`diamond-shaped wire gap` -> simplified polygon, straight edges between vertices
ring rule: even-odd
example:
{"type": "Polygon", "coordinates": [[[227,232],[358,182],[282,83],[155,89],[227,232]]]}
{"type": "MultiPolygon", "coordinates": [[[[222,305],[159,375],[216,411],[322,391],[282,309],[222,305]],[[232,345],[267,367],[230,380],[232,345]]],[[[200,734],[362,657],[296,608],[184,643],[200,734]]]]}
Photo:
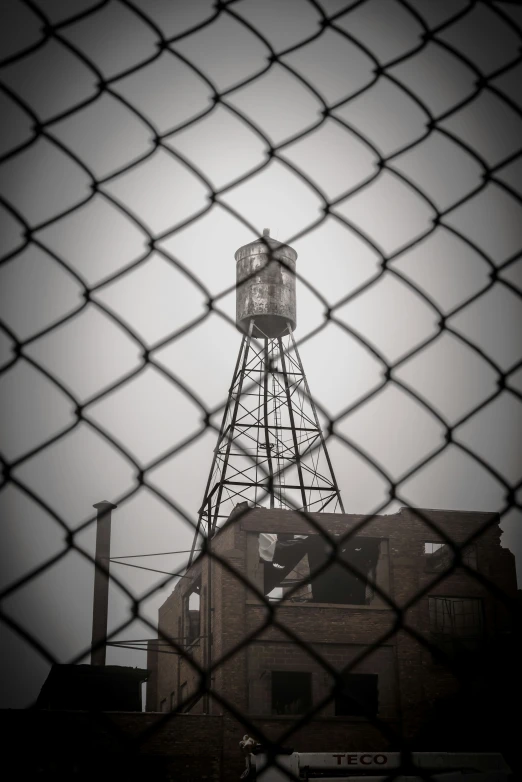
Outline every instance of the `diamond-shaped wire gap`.
{"type": "Polygon", "coordinates": [[[156,54],[157,37],[150,27],[141,18],[122,3],[109,3],[85,17],[61,30],[61,35],[73,44],[89,58],[104,75],[105,79],[110,79],[152,57],[156,54]],[[124,46],[114,46],[114,40],[132,41],[132,45],[124,46]]]}
{"type": "MultiPolygon", "coordinates": [[[[213,451],[216,446],[218,434],[216,430],[208,428],[199,439],[186,446],[172,457],[147,472],[147,483],[177,504],[196,525],[200,505],[204,499],[205,486],[211,466],[213,451]]],[[[184,520],[181,520],[179,530],[176,526],[176,536],[171,539],[177,544],[171,550],[179,550],[190,549],[190,545],[185,545],[188,539],[191,544],[195,529],[184,520]]],[[[223,412],[221,409],[211,420],[218,431],[223,412]]]]}
{"type": "Polygon", "coordinates": [[[81,296],[83,289],[72,275],[40,248],[32,244],[14,259],[0,266],[0,305],[3,320],[17,335],[20,339],[24,339],[47,327],[81,306],[83,302],[81,296]],[[24,302],[24,307],[20,308],[20,302],[24,302]]]}
{"type": "Polygon", "coordinates": [[[352,513],[373,513],[375,509],[385,505],[389,495],[390,484],[377,470],[339,439],[334,436],[327,440],[327,446],[331,461],[334,467],[336,480],[345,506],[352,513]]]}
{"type": "Polygon", "coordinates": [[[3,600],[3,610],[49,650],[59,662],[68,662],[68,659],[79,653],[89,645],[92,625],[92,605],[82,597],[91,593],[95,567],[75,551],[70,551],[63,558],[22,586],[3,600]]]}
{"type": "Polygon", "coordinates": [[[84,400],[100,391],[140,365],[140,348],[111,319],[91,304],[77,316],[35,341],[25,348],[26,353],[60,380],[80,399],[84,400]]]}
{"type": "Polygon", "coordinates": [[[499,276],[499,278],[507,281],[518,289],[522,293],[522,259],[519,260],[504,267],[499,276]]]}
{"type": "Polygon", "coordinates": [[[446,129],[459,138],[491,166],[497,165],[513,154],[520,152],[520,138],[522,134],[522,118],[502,99],[488,90],[483,90],[475,99],[457,111],[453,112],[439,123],[441,128],[446,129]]]}
{"type": "MultiPolygon", "coordinates": [[[[382,381],[383,364],[376,359],[360,342],[334,323],[329,323],[327,327],[299,347],[299,352],[314,401],[333,417],[379,386],[382,381]]],[[[322,414],[318,411],[320,420],[325,430],[327,424],[322,414]]]]}
{"type": "Polygon", "coordinates": [[[522,245],[522,201],[518,201],[499,185],[494,183],[488,183],[485,189],[459,206],[449,214],[444,216],[444,221],[479,246],[495,263],[500,264],[515,254],[519,252],[522,245]]]}
{"type": "Polygon", "coordinates": [[[223,106],[218,105],[210,114],[186,128],[164,139],[166,145],[181,154],[203,172],[216,190],[247,174],[266,160],[266,145],[248,126],[223,106]]]}
{"type": "Polygon", "coordinates": [[[492,288],[450,319],[448,323],[451,329],[468,339],[482,350],[503,370],[507,370],[521,358],[521,352],[519,335],[522,327],[522,304],[519,296],[504,286],[496,284],[492,288]]]}
{"type": "Polygon", "coordinates": [[[205,311],[205,300],[201,291],[194,285],[190,279],[160,255],[154,252],[146,261],[109,284],[97,289],[93,298],[100,301],[120,317],[150,346],[183,326],[205,311]]]}
{"type": "Polygon", "coordinates": [[[276,145],[303,132],[308,128],[314,126],[320,119],[319,113],[323,107],[320,101],[292,74],[285,68],[275,63],[267,73],[227,96],[226,102],[241,112],[261,130],[276,145]],[[292,105],[292,111],[287,110],[292,105]]]}
{"type": "Polygon", "coordinates": [[[2,79],[19,97],[25,101],[38,116],[41,121],[47,121],[54,117],[72,109],[79,104],[95,96],[97,92],[96,75],[79,58],[58,41],[50,39],[44,46],[2,70],[2,79]]]}
{"type": "Polygon", "coordinates": [[[36,234],[37,239],[63,259],[78,272],[88,285],[93,285],[110,276],[144,255],[147,237],[130,219],[101,194],[96,194],[93,199],[79,209],[36,234]]]}
{"type": "Polygon", "coordinates": [[[32,118],[6,93],[0,90],[0,116],[9,117],[9,122],[4,124],[2,136],[0,139],[0,157],[11,152],[32,139],[34,135],[32,118]]]}
{"type": "Polygon", "coordinates": [[[135,214],[153,233],[158,234],[196,214],[207,205],[209,191],[199,178],[194,175],[188,167],[176,160],[174,156],[163,149],[159,149],[148,159],[103,185],[103,189],[135,214]]]}
{"type": "Polygon", "coordinates": [[[163,134],[213,108],[210,100],[212,92],[208,84],[197,75],[195,71],[170,51],[165,51],[155,61],[125,77],[114,82],[111,86],[111,90],[120,95],[132,104],[135,109],[141,113],[163,134]]]}
{"type": "Polygon", "coordinates": [[[359,95],[336,108],[333,113],[359,131],[386,156],[424,137],[427,133],[426,126],[429,116],[407,92],[398,86],[385,75],[374,84],[359,95]]]}
{"type": "MultiPolygon", "coordinates": [[[[235,295],[236,263],[234,257],[234,250],[256,238],[244,224],[219,204],[215,204],[210,211],[196,221],[184,228],[179,230],[157,244],[158,248],[165,251],[192,272],[198,279],[202,280],[213,296],[217,296],[229,287],[233,288],[226,300],[230,305],[227,310],[235,319],[235,295]]],[[[219,308],[225,308],[225,296],[219,299],[219,308]]],[[[276,235],[275,225],[273,224],[272,235],[276,235]]],[[[259,219],[264,215],[261,211],[259,219]]]]}
{"type": "Polygon", "coordinates": [[[2,54],[2,61],[19,54],[33,46],[42,40],[41,22],[39,18],[29,7],[19,3],[11,3],[8,8],[6,4],[1,8],[2,16],[0,27],[0,50],[2,54]]]}
{"type": "Polygon", "coordinates": [[[288,160],[315,183],[326,195],[328,199],[334,199],[370,178],[376,173],[377,156],[363,142],[336,122],[329,119],[317,129],[280,151],[278,157],[288,160]]]}
{"type": "Polygon", "coordinates": [[[395,175],[384,170],[379,177],[362,190],[335,205],[335,212],[344,217],[354,224],[382,248],[385,254],[396,252],[405,245],[419,238],[431,228],[435,212],[416,192],[395,175]]]}
{"type": "Polygon", "coordinates": [[[334,104],[348,97],[371,83],[374,79],[374,61],[365,54],[363,50],[340,33],[332,29],[326,29],[324,33],[313,41],[282,57],[282,62],[288,65],[303,77],[320,94],[327,104],[334,104]]]}
{"type": "Polygon", "coordinates": [[[0,204],[0,260],[18,249],[21,249],[25,243],[23,236],[24,230],[23,226],[7,208],[0,204]]]}
{"type": "Polygon", "coordinates": [[[426,239],[407,250],[394,259],[390,267],[403,274],[428,295],[445,314],[488,286],[490,279],[490,265],[463,240],[442,226],[438,226],[426,239]]]}
{"type": "Polygon", "coordinates": [[[231,90],[242,82],[263,71],[267,66],[267,59],[270,54],[269,48],[252,32],[229,14],[222,14],[209,25],[173,43],[170,48],[186,57],[198,68],[210,78],[220,92],[231,90]]]}
{"type": "Polygon", "coordinates": [[[318,23],[321,18],[318,10],[313,3],[304,3],[300,0],[287,0],[283,3],[278,0],[266,0],[261,4],[255,0],[243,0],[238,4],[232,6],[234,13],[246,20],[267,39],[276,51],[280,52],[298,44],[317,33],[318,29],[318,23]]]}
{"type": "Polygon", "coordinates": [[[400,496],[414,507],[427,507],[457,510],[475,510],[479,509],[500,510],[504,504],[505,489],[487,469],[455,445],[450,445],[428,464],[424,466],[410,478],[400,484],[400,496]]]}
{"type": "Polygon", "coordinates": [[[142,122],[121,102],[111,94],[102,94],[99,99],[73,114],[50,128],[50,133],[61,141],[81,159],[98,180],[141,158],[153,148],[151,131],[146,124],[142,122]]]}
{"type": "Polygon", "coordinates": [[[476,73],[461,60],[434,41],[430,41],[421,51],[392,67],[387,72],[414,93],[433,115],[438,115],[448,111],[475,93],[476,73]]]}
{"type": "Polygon", "coordinates": [[[84,170],[66,154],[47,139],[41,138],[27,149],[2,164],[3,181],[0,187],[0,193],[33,225],[55,217],[87,198],[90,192],[90,182],[84,170]],[[33,185],[29,188],[24,187],[22,183],[30,181],[33,185]]]}
{"type": "Polygon", "coordinates": [[[37,447],[75,422],[73,407],[70,400],[42,374],[25,361],[20,360],[6,373],[0,376],[0,408],[7,413],[2,429],[2,453],[10,462],[37,447]]]}
{"type": "Polygon", "coordinates": [[[126,447],[140,464],[144,466],[199,429],[201,415],[199,409],[184,393],[157,370],[148,366],[144,371],[121,387],[106,395],[100,400],[89,406],[85,414],[87,420],[92,420],[126,447]]]}
{"type": "Polygon", "coordinates": [[[437,37],[449,44],[464,57],[469,58],[483,73],[490,73],[512,61],[517,59],[520,49],[520,36],[484,3],[476,3],[471,13],[467,14],[448,27],[437,33],[437,37]]]}
{"type": "Polygon", "coordinates": [[[381,63],[387,62],[406,54],[422,44],[421,39],[423,28],[413,14],[395,0],[367,0],[345,14],[335,19],[335,26],[343,29],[367,47],[381,63]]]}
{"type": "MultiPolygon", "coordinates": [[[[167,579],[169,573],[183,572],[187,561],[187,554],[152,556],[147,555],[176,550],[190,550],[193,534],[172,510],[159,501],[152,492],[142,489],[128,501],[119,505],[112,515],[111,536],[111,557],[115,558],[110,564],[110,571],[137,599],[154,592],[139,608],[152,623],[157,623],[157,610],[172,591],[178,578],[167,579]],[[162,586],[167,581],[167,586],[162,586]]],[[[113,614],[112,623],[115,627],[129,616],[129,604],[127,595],[120,589],[110,589],[109,611],[113,614]]],[[[131,625],[117,635],[117,639],[137,639],[151,635],[140,622],[140,634],[136,635],[136,625],[131,625]]],[[[78,544],[94,558],[94,537],[89,529],[77,536],[78,544]]]]}
{"type": "Polygon", "coordinates": [[[445,135],[435,130],[427,138],[393,160],[393,169],[398,170],[425,192],[441,211],[447,209],[482,185],[483,167],[468,152],[445,135]]]}
{"type": "Polygon", "coordinates": [[[138,8],[161,29],[164,35],[169,38],[183,34],[213,17],[216,12],[213,0],[200,0],[188,3],[166,3],[162,0],[134,0],[134,5],[138,8]]]}
{"type": "Polygon", "coordinates": [[[454,438],[457,443],[462,443],[470,448],[476,454],[481,457],[506,479],[509,483],[516,484],[522,479],[522,451],[520,445],[520,439],[514,434],[521,431],[522,425],[522,402],[509,392],[505,391],[455,431],[454,438]]]}
{"type": "Polygon", "coordinates": [[[272,235],[281,241],[285,241],[291,236],[305,229],[319,218],[322,201],[303,180],[278,161],[272,161],[269,165],[259,173],[252,176],[245,182],[227,191],[220,199],[234,209],[253,225],[259,225],[261,218],[264,225],[270,226],[272,235]]]}
{"type": "Polygon", "coordinates": [[[334,311],[335,317],[357,331],[379,351],[387,361],[393,362],[419,345],[437,332],[437,313],[411,288],[392,274],[387,273],[358,296],[334,311]]]}
{"type": "Polygon", "coordinates": [[[35,492],[73,528],[94,515],[92,508],[93,503],[109,497],[116,502],[118,497],[129,491],[134,484],[136,469],[121,453],[85,423],[81,423],[75,430],[16,468],[15,476],[35,492]]]}
{"type": "Polygon", "coordinates": [[[497,391],[498,374],[477,354],[450,333],[443,332],[438,338],[395,370],[394,377],[413,388],[452,425],[497,391]]]}
{"type": "Polygon", "coordinates": [[[164,347],[154,352],[154,360],[178,377],[198,394],[208,408],[212,408],[225,402],[232,377],[241,341],[241,335],[228,323],[216,314],[212,313],[207,319],[164,347]]]}
{"type": "Polygon", "coordinates": [[[394,480],[410,470],[420,461],[427,458],[442,445],[444,429],[434,416],[423,406],[404,392],[388,383],[384,389],[355,411],[336,423],[336,430],[361,447],[394,480]]]}
{"type": "Polygon", "coordinates": [[[0,590],[4,589],[36,568],[42,565],[65,548],[65,541],[62,529],[43,508],[12,484],[8,484],[0,493],[0,516],[2,520],[0,524],[0,590]]]}
{"type": "MultiPolygon", "coordinates": [[[[314,290],[323,296],[331,304],[338,300],[340,291],[347,295],[379,273],[381,258],[357,234],[332,217],[328,217],[325,221],[292,244],[298,255],[297,272],[312,285],[314,290]]],[[[302,309],[299,297],[298,319],[300,323],[302,309]]]]}

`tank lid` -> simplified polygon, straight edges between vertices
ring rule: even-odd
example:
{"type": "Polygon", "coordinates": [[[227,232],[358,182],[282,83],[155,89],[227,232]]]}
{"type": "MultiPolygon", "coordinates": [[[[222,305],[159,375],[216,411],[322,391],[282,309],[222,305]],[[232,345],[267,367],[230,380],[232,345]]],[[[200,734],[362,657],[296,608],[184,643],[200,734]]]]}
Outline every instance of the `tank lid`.
{"type": "Polygon", "coordinates": [[[236,261],[248,254],[250,248],[258,247],[260,245],[268,246],[273,250],[277,249],[280,250],[282,255],[285,255],[295,262],[298,256],[296,251],[290,246],[270,237],[270,228],[264,228],[262,236],[242,246],[236,251],[235,256],[236,261]]]}

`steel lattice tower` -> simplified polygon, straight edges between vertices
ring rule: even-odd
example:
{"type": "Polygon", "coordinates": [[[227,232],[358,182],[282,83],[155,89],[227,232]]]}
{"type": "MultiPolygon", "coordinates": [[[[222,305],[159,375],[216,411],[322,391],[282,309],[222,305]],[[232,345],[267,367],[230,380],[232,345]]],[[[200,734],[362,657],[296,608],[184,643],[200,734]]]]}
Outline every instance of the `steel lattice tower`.
{"type": "Polygon", "coordinates": [[[314,512],[344,510],[327,448],[293,334],[296,324],[295,289],[295,263],[298,255],[293,248],[271,239],[266,228],[262,237],[240,248],[235,254],[237,265],[236,318],[243,335],[200,512],[190,562],[200,535],[212,537],[237,504],[246,501],[251,506],[276,507],[314,512]]]}

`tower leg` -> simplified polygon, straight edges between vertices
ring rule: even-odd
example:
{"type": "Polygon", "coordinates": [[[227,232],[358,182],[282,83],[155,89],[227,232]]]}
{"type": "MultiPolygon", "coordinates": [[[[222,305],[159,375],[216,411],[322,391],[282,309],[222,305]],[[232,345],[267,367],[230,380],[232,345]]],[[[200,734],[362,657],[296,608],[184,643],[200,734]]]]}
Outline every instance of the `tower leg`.
{"type": "Polygon", "coordinates": [[[202,524],[207,523],[207,536],[212,537],[222,522],[228,518],[238,502],[274,508],[277,500],[282,509],[322,512],[325,508],[344,511],[339,490],[317,414],[291,328],[287,323],[288,337],[264,338],[262,346],[252,336],[255,324],[252,319],[240,349],[200,512],[189,565],[192,561],[198,538],[202,533],[202,524]]]}

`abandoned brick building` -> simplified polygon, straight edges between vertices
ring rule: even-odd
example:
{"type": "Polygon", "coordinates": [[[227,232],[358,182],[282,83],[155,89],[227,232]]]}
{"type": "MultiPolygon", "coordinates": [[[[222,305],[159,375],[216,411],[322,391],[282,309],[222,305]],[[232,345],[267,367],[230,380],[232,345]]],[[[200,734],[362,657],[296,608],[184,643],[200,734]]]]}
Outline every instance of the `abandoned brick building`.
{"type": "Polygon", "coordinates": [[[395,514],[370,517],[335,513],[308,514],[314,523],[290,510],[253,508],[239,505],[212,541],[213,559],[200,555],[159,610],[159,640],[150,642],[147,667],[151,672],[147,692],[147,711],[227,715],[230,752],[236,751],[242,729],[219,699],[219,695],[270,739],[278,741],[291,724],[313,707],[321,706],[311,719],[289,740],[293,746],[312,751],[385,749],[391,745],[387,727],[405,738],[415,735],[435,704],[458,687],[458,681],[444,660],[456,661],[488,640],[510,634],[511,618],[504,601],[517,595],[514,555],[500,544],[499,515],[488,513],[402,508],[395,514]],[[171,638],[203,669],[235,650],[213,673],[211,687],[218,697],[197,696],[199,676],[195,667],[167,643],[171,638]],[[325,564],[331,548],[321,530],[341,541],[337,555],[362,574],[359,578],[337,563],[325,564]],[[461,547],[461,564],[456,564],[448,539],[461,547]],[[396,629],[397,613],[393,604],[404,610],[404,627],[396,629]],[[260,596],[268,598],[273,616],[260,596]],[[336,684],[332,670],[341,676],[336,684]],[[428,649],[421,638],[433,645],[428,649]]]}

